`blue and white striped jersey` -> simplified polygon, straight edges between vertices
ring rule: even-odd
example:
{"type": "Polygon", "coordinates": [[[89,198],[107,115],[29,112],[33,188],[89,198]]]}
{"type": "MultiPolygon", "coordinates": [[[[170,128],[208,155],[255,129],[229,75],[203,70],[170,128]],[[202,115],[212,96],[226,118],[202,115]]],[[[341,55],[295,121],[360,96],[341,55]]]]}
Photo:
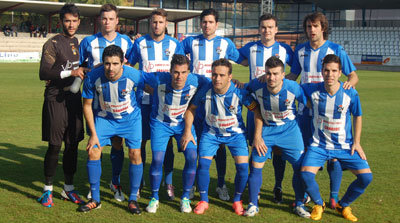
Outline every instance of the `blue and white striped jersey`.
{"type": "Polygon", "coordinates": [[[228,90],[225,94],[221,95],[214,92],[212,83],[210,83],[201,88],[195,96],[192,101],[193,104],[200,108],[201,112],[204,116],[204,124],[203,131],[220,137],[223,136],[232,136],[236,134],[240,134],[246,132],[242,116],[242,105],[246,106],[251,110],[256,107],[256,103],[246,89],[237,89],[232,81],[228,90]]]}
{"type": "Polygon", "coordinates": [[[105,48],[110,45],[115,45],[120,46],[123,51],[125,55],[128,50],[132,46],[132,42],[128,36],[117,33],[117,35],[113,41],[109,41],[102,36],[101,31],[99,33],[86,37],[81,41],[79,49],[80,59],[80,64],[81,64],[88,60],[88,67],[91,68],[103,62],[102,59],[102,55],[105,48]]]}
{"type": "Polygon", "coordinates": [[[84,81],[82,97],[89,99],[93,99],[93,103],[94,115],[110,119],[121,119],[129,116],[136,117],[141,114],[137,104],[135,89],[138,85],[143,85],[143,80],[139,71],[134,68],[123,65],[123,73],[119,79],[113,82],[106,78],[104,71],[104,67],[103,65],[92,70],[84,81]]]}
{"type": "Polygon", "coordinates": [[[170,73],[163,72],[151,73],[144,73],[143,71],[144,83],[149,85],[154,89],[153,96],[153,101],[151,115],[151,119],[155,119],[170,126],[177,126],[184,122],[183,118],[188,106],[190,101],[195,94],[198,88],[204,85],[210,81],[206,78],[195,74],[189,73],[184,88],[180,90],[174,90],[171,84],[172,78],[170,73]]]}
{"type": "Polygon", "coordinates": [[[252,94],[256,99],[260,107],[261,114],[265,125],[276,126],[283,125],[289,122],[295,121],[297,112],[295,100],[299,101],[298,102],[306,104],[306,98],[302,89],[297,83],[297,82],[286,79],[283,79],[283,83],[282,88],[276,95],[272,94],[268,91],[266,83],[262,83],[257,79],[253,79],[255,80],[250,81],[247,88],[252,94]]]}
{"type": "Polygon", "coordinates": [[[211,78],[212,71],[211,66],[214,61],[221,58],[225,58],[236,62],[239,57],[239,53],[234,44],[230,39],[218,36],[217,36],[210,40],[206,39],[203,35],[199,35],[194,37],[189,37],[183,40],[182,43],[184,50],[184,54],[190,54],[190,61],[191,59],[190,69],[192,73],[203,75],[209,78],[211,78]]]}
{"type": "Polygon", "coordinates": [[[179,41],[169,35],[165,35],[164,39],[158,42],[154,41],[149,34],[148,34],[137,39],[134,43],[131,49],[128,50],[126,57],[131,65],[136,65],[134,64],[139,63],[139,70],[143,70],[143,71],[148,73],[153,72],[170,72],[170,62],[174,54],[179,54],[184,55],[183,49],[179,41]]]}
{"type": "Polygon", "coordinates": [[[276,42],[271,46],[267,48],[260,40],[255,42],[251,42],[246,44],[246,45],[239,49],[240,56],[237,62],[240,63],[245,59],[248,59],[249,68],[250,72],[250,80],[257,78],[265,74],[265,63],[271,56],[276,56],[286,65],[292,66],[293,56],[293,52],[289,45],[284,43],[276,42]]]}
{"type": "Polygon", "coordinates": [[[324,86],[324,83],[318,83],[316,84],[304,84],[302,86],[307,97],[311,101],[313,114],[311,146],[329,149],[350,149],[353,143],[352,128],[351,115],[356,116],[362,116],[361,103],[357,91],[353,88],[346,90],[343,87],[343,82],[335,95],[329,95],[324,86]]]}
{"type": "Polygon", "coordinates": [[[297,75],[301,74],[301,84],[310,83],[318,83],[323,82],[322,71],[322,63],[323,59],[326,55],[331,54],[337,55],[340,59],[342,64],[342,71],[346,76],[357,69],[354,66],[349,57],[345,51],[342,46],[341,46],[328,40],[319,48],[314,50],[311,46],[309,42],[304,43],[296,47],[294,55],[294,59],[293,64],[291,68],[291,72],[297,75]]]}

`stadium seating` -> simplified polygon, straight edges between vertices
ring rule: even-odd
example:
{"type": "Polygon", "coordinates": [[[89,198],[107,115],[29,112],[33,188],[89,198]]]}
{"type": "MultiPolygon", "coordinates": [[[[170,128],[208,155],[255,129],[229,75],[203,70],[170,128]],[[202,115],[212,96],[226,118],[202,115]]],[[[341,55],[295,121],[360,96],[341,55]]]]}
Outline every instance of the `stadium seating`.
{"type": "Polygon", "coordinates": [[[329,39],[343,46],[349,55],[371,55],[394,56],[400,56],[400,27],[332,27],[330,34],[329,39]]]}

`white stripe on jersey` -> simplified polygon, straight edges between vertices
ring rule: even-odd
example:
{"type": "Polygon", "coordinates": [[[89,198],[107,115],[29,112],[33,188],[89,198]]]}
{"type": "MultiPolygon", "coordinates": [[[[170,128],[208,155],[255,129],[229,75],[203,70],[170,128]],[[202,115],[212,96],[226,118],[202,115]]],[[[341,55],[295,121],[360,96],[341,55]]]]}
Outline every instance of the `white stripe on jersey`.
{"type": "Polygon", "coordinates": [[[97,38],[95,38],[90,44],[92,50],[93,66],[95,66],[100,63],[100,59],[102,55],[100,55],[99,45],[100,45],[99,43],[99,39],[97,38]]]}
{"type": "Polygon", "coordinates": [[[219,54],[219,58],[225,58],[227,51],[226,49],[228,48],[228,42],[226,40],[222,39],[221,40],[220,46],[221,52],[219,54]]]}

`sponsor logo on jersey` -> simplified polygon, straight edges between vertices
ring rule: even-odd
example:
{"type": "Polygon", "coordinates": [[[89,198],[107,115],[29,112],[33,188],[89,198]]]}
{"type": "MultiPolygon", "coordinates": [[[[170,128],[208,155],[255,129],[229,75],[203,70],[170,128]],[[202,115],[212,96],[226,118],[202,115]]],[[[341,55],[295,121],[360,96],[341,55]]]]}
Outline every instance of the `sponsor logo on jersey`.
{"type": "Polygon", "coordinates": [[[198,44],[194,44],[194,47],[198,46],[202,47],[204,45],[200,43],[196,43],[198,44]]]}
{"type": "Polygon", "coordinates": [[[215,123],[217,120],[215,115],[210,115],[209,117],[208,115],[208,119],[211,123],[215,123]]]}
{"type": "Polygon", "coordinates": [[[300,57],[308,57],[310,55],[303,53],[305,54],[301,54],[300,57]]]}
{"type": "Polygon", "coordinates": [[[169,111],[169,109],[167,105],[164,105],[162,111],[165,112],[169,111]]]}
{"type": "Polygon", "coordinates": [[[104,49],[106,47],[102,46],[95,46],[94,49],[104,49]]]}
{"type": "Polygon", "coordinates": [[[258,50],[252,50],[251,53],[260,53],[262,51],[258,50]]]}

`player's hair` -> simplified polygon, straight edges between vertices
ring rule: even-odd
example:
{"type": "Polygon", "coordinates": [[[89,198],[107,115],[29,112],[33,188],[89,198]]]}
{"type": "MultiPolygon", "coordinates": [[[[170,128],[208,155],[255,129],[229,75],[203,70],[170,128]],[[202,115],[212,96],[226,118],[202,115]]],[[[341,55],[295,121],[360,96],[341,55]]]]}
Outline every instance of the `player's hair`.
{"type": "Polygon", "coordinates": [[[277,28],[278,24],[278,20],[277,17],[276,17],[269,13],[268,13],[261,15],[259,18],[259,27],[261,23],[261,22],[265,20],[273,20],[275,21],[275,25],[277,28]]]}
{"type": "Polygon", "coordinates": [[[118,12],[119,12],[116,6],[112,4],[108,3],[103,5],[102,6],[100,10],[100,14],[101,16],[103,12],[106,12],[115,11],[117,18],[118,16],[118,12]]]}
{"type": "Polygon", "coordinates": [[[323,13],[319,12],[315,12],[311,14],[309,14],[305,17],[303,21],[303,25],[304,33],[306,33],[307,23],[308,21],[313,22],[320,22],[323,33],[323,36],[324,40],[328,40],[329,32],[329,23],[326,17],[323,13]]]}
{"type": "Polygon", "coordinates": [[[165,18],[167,18],[168,14],[166,10],[159,8],[160,9],[156,9],[151,12],[150,17],[152,18],[153,15],[156,15],[161,16],[165,18]]]}
{"type": "Polygon", "coordinates": [[[323,58],[322,66],[324,67],[326,64],[331,63],[337,63],[339,66],[339,70],[343,69],[342,68],[341,60],[340,59],[337,55],[331,54],[327,55],[323,58]]]}
{"type": "Polygon", "coordinates": [[[212,15],[214,16],[216,22],[218,22],[219,16],[218,11],[217,11],[214,9],[210,9],[212,8],[203,10],[201,14],[200,15],[200,21],[202,21],[205,16],[212,15]]]}
{"type": "Polygon", "coordinates": [[[70,14],[74,15],[76,18],[76,15],[79,19],[80,15],[80,12],[78,8],[78,7],[74,6],[76,5],[72,3],[66,3],[60,10],[59,14],[60,20],[63,20],[65,16],[65,14],[69,13],[70,14]]]}
{"type": "Polygon", "coordinates": [[[282,73],[284,70],[284,65],[282,61],[277,57],[275,56],[273,56],[269,58],[265,63],[265,67],[266,69],[268,68],[272,68],[281,67],[282,73]]]}
{"type": "Polygon", "coordinates": [[[212,69],[213,71],[215,67],[220,66],[224,66],[228,68],[229,68],[229,74],[232,74],[232,64],[229,62],[230,61],[224,58],[220,58],[222,59],[219,59],[213,62],[212,65],[212,69]]]}
{"type": "Polygon", "coordinates": [[[175,65],[182,65],[186,64],[189,68],[190,65],[190,61],[189,58],[184,55],[176,54],[174,54],[172,58],[171,63],[170,71],[172,72],[172,68],[173,69],[175,65]]]}
{"type": "Polygon", "coordinates": [[[118,56],[120,60],[121,63],[123,63],[124,59],[124,54],[122,50],[119,46],[113,45],[108,45],[104,50],[102,56],[104,62],[105,57],[109,57],[118,56]]]}

